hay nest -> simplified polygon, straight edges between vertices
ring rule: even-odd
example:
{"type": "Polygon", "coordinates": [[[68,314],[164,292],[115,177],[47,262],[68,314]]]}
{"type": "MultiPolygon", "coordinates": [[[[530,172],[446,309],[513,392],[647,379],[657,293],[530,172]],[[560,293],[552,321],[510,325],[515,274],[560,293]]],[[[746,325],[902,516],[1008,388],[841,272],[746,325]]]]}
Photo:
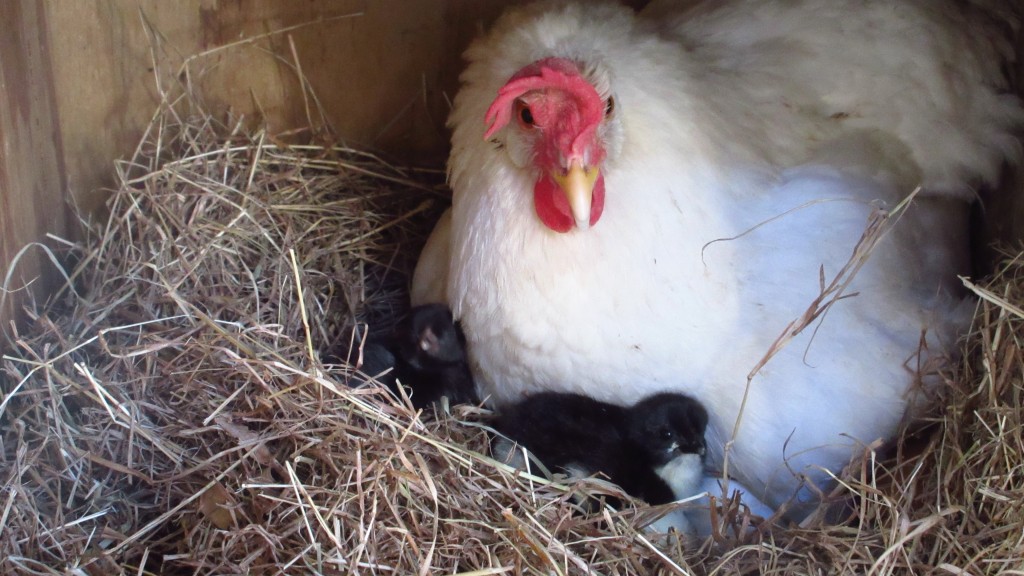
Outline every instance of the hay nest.
{"type": "Polygon", "coordinates": [[[853,503],[848,516],[828,525],[742,529],[743,515],[733,516],[738,528],[687,549],[677,538],[654,541],[640,529],[660,510],[641,508],[583,516],[569,498],[575,490],[615,490],[587,480],[568,487],[515,472],[488,458],[487,410],[465,406],[423,415],[375,387],[349,388],[353,367],[322,365],[320,351],[346,345],[358,322],[384,331],[405,310],[409,270],[443,202],[438,173],[401,171],[368,154],[327,146],[285,146],[265,134],[224,129],[206,116],[183,120],[169,112],[161,115],[131,162],[120,164],[107,222],[88,228],[86,241],[62,244],[69,283],[47,306],[28,311],[32,319],[12,340],[4,358],[0,420],[3,489],[0,493],[0,571],[39,574],[252,574],[313,573],[336,574],[637,574],[707,572],[985,574],[1020,567],[1024,499],[1022,409],[1024,263],[1012,258],[986,286],[962,368],[951,380],[930,425],[905,434],[889,459],[871,454],[846,472],[835,495],[853,503]]]}

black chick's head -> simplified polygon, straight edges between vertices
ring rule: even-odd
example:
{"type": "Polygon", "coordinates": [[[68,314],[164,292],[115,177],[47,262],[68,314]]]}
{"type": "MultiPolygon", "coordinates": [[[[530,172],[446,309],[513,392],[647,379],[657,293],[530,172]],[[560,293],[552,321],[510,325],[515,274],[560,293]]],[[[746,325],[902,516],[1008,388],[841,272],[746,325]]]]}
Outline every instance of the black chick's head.
{"type": "Polygon", "coordinates": [[[683,454],[698,454],[702,459],[707,451],[704,436],[708,421],[707,411],[699,402],[687,396],[676,393],[660,393],[647,398],[630,409],[630,438],[647,453],[653,465],[660,466],[683,454]]]}
{"type": "Polygon", "coordinates": [[[416,370],[434,370],[465,362],[465,337],[455,322],[449,309],[444,304],[429,304],[414,308],[408,317],[395,330],[395,342],[398,356],[416,370]]]}

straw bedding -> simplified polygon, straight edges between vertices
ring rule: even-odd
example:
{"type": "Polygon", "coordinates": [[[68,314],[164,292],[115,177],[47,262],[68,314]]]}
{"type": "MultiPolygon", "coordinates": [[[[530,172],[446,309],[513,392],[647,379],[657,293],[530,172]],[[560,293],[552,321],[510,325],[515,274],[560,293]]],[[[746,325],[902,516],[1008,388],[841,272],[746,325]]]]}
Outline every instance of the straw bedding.
{"type": "Polygon", "coordinates": [[[0,410],[0,572],[40,574],[519,574],[792,573],[959,574],[1020,573],[1024,548],[1024,434],[1022,428],[1024,262],[1011,258],[985,285],[962,365],[950,378],[929,422],[849,467],[832,497],[832,523],[765,527],[733,505],[722,512],[734,527],[703,544],[655,537],[638,529],[659,511],[640,507],[585,516],[571,502],[573,491],[616,491],[595,479],[567,486],[509,470],[487,457],[487,409],[464,406],[420,414],[374,385],[349,388],[353,367],[324,365],[322,353],[358,347],[357,324],[384,331],[405,311],[409,273],[430,225],[444,204],[440,173],[401,171],[367,154],[339,148],[279,145],[264,134],[225,129],[206,116],[183,119],[168,111],[159,117],[132,161],[120,164],[106,222],[90,225],[82,243],[60,242],[69,284],[10,338],[4,358],[0,410]]]}

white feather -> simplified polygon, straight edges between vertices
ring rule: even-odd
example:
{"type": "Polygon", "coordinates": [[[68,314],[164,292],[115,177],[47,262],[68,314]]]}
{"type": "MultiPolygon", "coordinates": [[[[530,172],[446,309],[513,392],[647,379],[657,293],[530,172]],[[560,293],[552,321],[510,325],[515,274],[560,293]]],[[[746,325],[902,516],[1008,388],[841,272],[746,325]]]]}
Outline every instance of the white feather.
{"type": "Polygon", "coordinates": [[[703,463],[701,457],[696,454],[683,454],[674,458],[654,471],[669,485],[677,499],[681,499],[697,494],[703,477],[703,463]]]}

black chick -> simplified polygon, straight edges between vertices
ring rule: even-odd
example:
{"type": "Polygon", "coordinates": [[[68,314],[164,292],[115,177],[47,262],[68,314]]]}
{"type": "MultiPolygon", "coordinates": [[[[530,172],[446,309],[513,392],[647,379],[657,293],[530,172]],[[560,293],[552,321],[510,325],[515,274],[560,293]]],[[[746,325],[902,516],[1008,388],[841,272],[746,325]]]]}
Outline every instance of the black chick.
{"type": "Polygon", "coordinates": [[[370,376],[377,376],[377,380],[387,385],[397,395],[399,385],[404,386],[415,409],[424,408],[446,396],[451,404],[468,403],[479,403],[466,355],[464,334],[445,305],[430,304],[413,308],[405,319],[397,325],[391,334],[384,338],[371,340],[364,346],[361,372],[370,376]],[[389,368],[394,369],[387,374],[379,376],[389,368]]]}
{"type": "Polygon", "coordinates": [[[495,429],[509,439],[524,447],[549,469],[565,471],[574,476],[602,473],[628,493],[651,504],[664,504],[695,493],[702,474],[704,452],[704,431],[707,424],[707,413],[698,402],[684,395],[672,393],[658,394],[628,408],[599,401],[579,394],[546,392],[533,395],[501,411],[494,424],[495,429]],[[692,487],[683,478],[696,480],[692,487]]]}
{"type": "Polygon", "coordinates": [[[666,483],[674,495],[673,500],[688,497],[697,493],[703,476],[703,469],[706,452],[705,433],[708,422],[708,414],[703,405],[694,399],[678,393],[658,393],[647,398],[628,409],[629,421],[627,428],[631,444],[644,453],[645,457],[659,478],[666,483]]]}

